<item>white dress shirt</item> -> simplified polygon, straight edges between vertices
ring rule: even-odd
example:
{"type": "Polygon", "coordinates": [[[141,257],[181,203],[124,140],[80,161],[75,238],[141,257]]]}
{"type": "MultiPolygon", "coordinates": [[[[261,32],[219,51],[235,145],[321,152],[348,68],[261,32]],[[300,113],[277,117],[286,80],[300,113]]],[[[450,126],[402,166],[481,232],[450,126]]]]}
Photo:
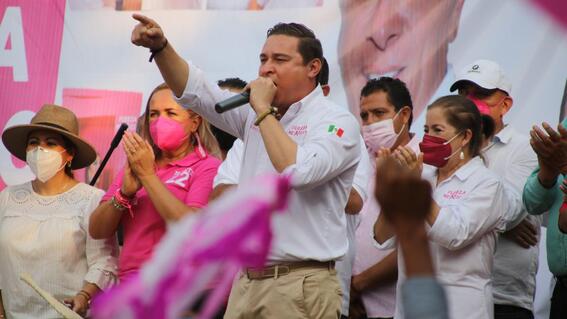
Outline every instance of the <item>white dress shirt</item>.
{"type": "MultiPolygon", "coordinates": [[[[450,318],[469,319],[493,318],[493,304],[491,279],[493,266],[493,256],[496,243],[497,233],[504,217],[504,212],[509,209],[503,184],[498,177],[486,168],[480,157],[475,157],[459,169],[451,176],[437,185],[437,169],[424,170],[423,177],[430,182],[434,189],[433,198],[441,208],[434,224],[428,230],[432,258],[436,276],[447,292],[450,318]]],[[[397,287],[398,291],[406,278],[402,257],[398,254],[398,264],[399,270],[397,287]]],[[[396,318],[404,318],[399,293],[396,297],[396,318]]],[[[376,246],[381,249],[394,247],[396,238],[391,238],[381,245],[375,242],[376,246]]]]}
{"type": "Polygon", "coordinates": [[[104,192],[81,182],[64,193],[53,196],[43,196],[34,192],[30,181],[21,185],[9,186],[0,193],[0,288],[2,292],[3,304],[8,318],[60,318],[59,314],[29,286],[19,279],[20,274],[24,272],[29,273],[38,285],[59,300],[74,297],[82,288],[86,282],[93,283],[103,290],[116,281],[118,248],[116,240],[94,240],[88,234],[89,215],[97,207],[104,192]]]}
{"type": "MultiPolygon", "coordinates": [[[[374,240],[367,235],[373,232],[374,226],[380,214],[380,207],[374,196],[375,182],[375,156],[367,153],[365,157],[371,156],[371,171],[367,180],[369,197],[360,213],[361,222],[359,227],[356,232],[356,254],[353,269],[353,275],[359,274],[378,263],[383,259],[394,251],[394,248],[381,250],[374,248],[374,240]]],[[[361,293],[361,298],[367,314],[367,318],[383,318],[392,317],[395,311],[396,289],[396,285],[393,281],[391,284],[371,288],[361,293]]],[[[406,146],[410,147],[416,154],[420,154],[419,145],[420,140],[415,134],[406,146]]]]}
{"type": "MultiPolygon", "coordinates": [[[[349,246],[347,253],[344,257],[337,261],[336,268],[343,294],[342,303],[342,314],[348,316],[349,312],[350,294],[350,286],[352,274],[352,266],[356,249],[356,244],[354,239],[356,230],[360,221],[359,214],[346,214],[347,237],[349,246]]],[[[225,160],[220,166],[214,181],[215,187],[221,184],[228,184],[233,185],[238,183],[243,153],[244,145],[240,139],[237,139],[229,151],[225,160]]],[[[361,146],[361,157],[355,173],[353,184],[353,188],[357,191],[363,202],[366,202],[368,194],[366,185],[368,180],[373,178],[370,172],[371,164],[365,148],[361,146]]],[[[364,142],[361,136],[360,137],[362,145],[364,142]]]]}
{"type": "MultiPolygon", "coordinates": [[[[535,291],[535,279],[538,263],[538,244],[527,249],[499,234],[494,258],[493,291],[495,304],[512,305],[532,310],[535,291]]],[[[483,150],[488,168],[497,175],[518,194],[522,193],[524,185],[529,176],[537,166],[537,157],[530,146],[528,138],[507,125],[493,138],[492,143],[483,150]]],[[[506,230],[514,227],[525,218],[539,231],[543,216],[528,215],[522,204],[520,214],[510,217],[506,230]]],[[[521,197],[517,199],[521,203],[521,197]]]]}
{"type": "MultiPolygon", "coordinates": [[[[285,173],[292,176],[292,187],[289,204],[285,213],[274,215],[272,221],[274,239],[268,261],[272,263],[286,261],[314,260],[323,261],[334,260],[346,254],[348,247],[346,232],[346,219],[344,210],[352,185],[355,172],[360,156],[360,128],[355,118],[344,108],[323,97],[321,90],[317,86],[312,92],[299,101],[291,105],[279,123],[297,145],[296,162],[285,169],[285,173]]],[[[177,99],[180,104],[195,111],[217,127],[243,140],[244,146],[243,160],[239,178],[239,184],[263,173],[276,173],[265,148],[259,128],[253,124],[257,115],[248,105],[221,114],[215,113],[214,104],[233,95],[206,81],[203,72],[190,63],[190,75],[181,98],[177,99]]]]}

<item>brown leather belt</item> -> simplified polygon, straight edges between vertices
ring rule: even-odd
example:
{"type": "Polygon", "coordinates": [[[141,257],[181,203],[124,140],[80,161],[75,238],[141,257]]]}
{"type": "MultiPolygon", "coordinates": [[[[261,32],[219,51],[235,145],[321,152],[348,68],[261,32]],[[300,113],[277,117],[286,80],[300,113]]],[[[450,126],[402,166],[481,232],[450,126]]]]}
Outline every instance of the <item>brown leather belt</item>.
{"type": "Polygon", "coordinates": [[[247,268],[245,272],[248,279],[252,280],[272,278],[276,279],[280,276],[286,275],[293,271],[300,269],[309,268],[324,268],[329,270],[334,269],[335,265],[335,261],[319,262],[321,261],[303,261],[301,262],[295,262],[278,264],[270,266],[259,268],[247,268]]]}

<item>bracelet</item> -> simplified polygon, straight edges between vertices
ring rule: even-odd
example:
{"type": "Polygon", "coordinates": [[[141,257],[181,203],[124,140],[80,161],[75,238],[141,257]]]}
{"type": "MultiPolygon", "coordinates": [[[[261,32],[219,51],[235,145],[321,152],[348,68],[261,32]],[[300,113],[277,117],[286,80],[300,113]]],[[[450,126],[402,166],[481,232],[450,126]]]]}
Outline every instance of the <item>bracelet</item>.
{"type": "Polygon", "coordinates": [[[149,62],[152,62],[155,56],[164,49],[168,45],[168,41],[166,37],[165,42],[165,43],[161,48],[155,49],[150,49],[150,53],[151,53],[149,60],[149,62]]]}
{"type": "Polygon", "coordinates": [[[134,217],[132,209],[132,206],[136,204],[136,199],[135,197],[131,198],[126,197],[121,191],[121,189],[117,189],[117,190],[112,198],[113,204],[118,210],[122,211],[127,209],[129,213],[129,214],[132,218],[134,217]]]}
{"type": "Polygon", "coordinates": [[[254,123],[255,126],[257,126],[269,115],[271,115],[276,116],[277,112],[277,108],[275,107],[270,107],[270,108],[264,111],[260,114],[257,117],[254,123]]]}
{"type": "Polygon", "coordinates": [[[79,294],[81,294],[81,293],[85,295],[89,301],[93,298],[92,297],[90,293],[83,289],[79,291],[79,294]]]}
{"type": "Polygon", "coordinates": [[[111,199],[111,203],[113,206],[115,208],[120,211],[124,211],[126,208],[126,207],[122,205],[117,201],[115,196],[114,195],[111,199]]]}

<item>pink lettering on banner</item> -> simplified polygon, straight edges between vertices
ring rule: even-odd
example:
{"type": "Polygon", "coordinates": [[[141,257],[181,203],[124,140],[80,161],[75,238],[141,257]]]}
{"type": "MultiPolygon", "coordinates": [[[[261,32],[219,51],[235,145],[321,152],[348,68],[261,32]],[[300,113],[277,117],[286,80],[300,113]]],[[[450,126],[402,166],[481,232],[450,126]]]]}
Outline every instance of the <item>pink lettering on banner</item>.
{"type": "MultiPolygon", "coordinates": [[[[8,122],[12,119],[11,124],[19,124],[24,120],[29,120],[29,111],[36,112],[44,103],[53,103],[57,82],[66,0],[1,0],[0,5],[0,63],[0,129],[4,130],[8,122]]],[[[11,156],[2,144],[0,150],[0,189],[4,187],[5,183],[15,181],[23,168],[18,168],[21,164],[14,166],[11,156]]]]}
{"type": "MultiPolygon", "coordinates": [[[[90,143],[96,150],[99,157],[98,164],[103,159],[116,132],[122,123],[126,123],[129,127],[128,131],[136,131],[136,123],[142,101],[142,94],[138,92],[132,92],[90,89],[65,89],[63,91],[63,104],[74,112],[79,119],[80,135],[90,143]]],[[[96,185],[103,189],[107,188],[124,164],[126,159],[121,145],[114,152],[104,169],[96,185]]],[[[89,180],[95,173],[99,165],[95,164],[87,170],[76,171],[75,177],[82,181],[89,180]]]]}
{"type": "Polygon", "coordinates": [[[462,190],[457,190],[453,191],[448,191],[442,195],[446,199],[459,199],[463,197],[466,193],[466,191],[462,190]]]}

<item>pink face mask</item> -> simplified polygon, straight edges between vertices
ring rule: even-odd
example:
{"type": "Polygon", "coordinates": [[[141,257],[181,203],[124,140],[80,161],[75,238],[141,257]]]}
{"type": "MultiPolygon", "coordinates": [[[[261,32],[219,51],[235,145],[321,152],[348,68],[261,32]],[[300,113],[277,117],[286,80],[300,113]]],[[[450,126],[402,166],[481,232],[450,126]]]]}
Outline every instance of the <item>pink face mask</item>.
{"type": "MultiPolygon", "coordinates": [[[[471,95],[470,95],[466,97],[473,102],[477,107],[479,111],[481,114],[490,115],[490,106],[485,102],[479,99],[478,99],[471,95]]],[[[506,97],[505,97],[497,103],[494,105],[498,105],[503,102],[506,97]]]]}
{"type": "Polygon", "coordinates": [[[176,121],[166,117],[162,116],[155,120],[150,123],[150,134],[154,143],[160,150],[165,151],[173,151],[180,147],[188,138],[188,134],[186,133],[182,124],[176,121]]]}
{"type": "Polygon", "coordinates": [[[366,145],[369,152],[373,154],[377,152],[380,148],[390,148],[394,145],[402,131],[404,127],[400,130],[400,133],[396,133],[394,127],[393,123],[393,119],[387,119],[368,125],[362,126],[362,134],[366,145]]]}
{"type": "Polygon", "coordinates": [[[439,168],[445,166],[451,157],[461,150],[460,147],[456,152],[452,152],[452,148],[450,142],[460,135],[460,132],[454,136],[451,139],[447,140],[441,137],[433,136],[428,134],[424,134],[422,142],[419,143],[419,147],[423,155],[423,163],[434,166],[439,168]]]}

